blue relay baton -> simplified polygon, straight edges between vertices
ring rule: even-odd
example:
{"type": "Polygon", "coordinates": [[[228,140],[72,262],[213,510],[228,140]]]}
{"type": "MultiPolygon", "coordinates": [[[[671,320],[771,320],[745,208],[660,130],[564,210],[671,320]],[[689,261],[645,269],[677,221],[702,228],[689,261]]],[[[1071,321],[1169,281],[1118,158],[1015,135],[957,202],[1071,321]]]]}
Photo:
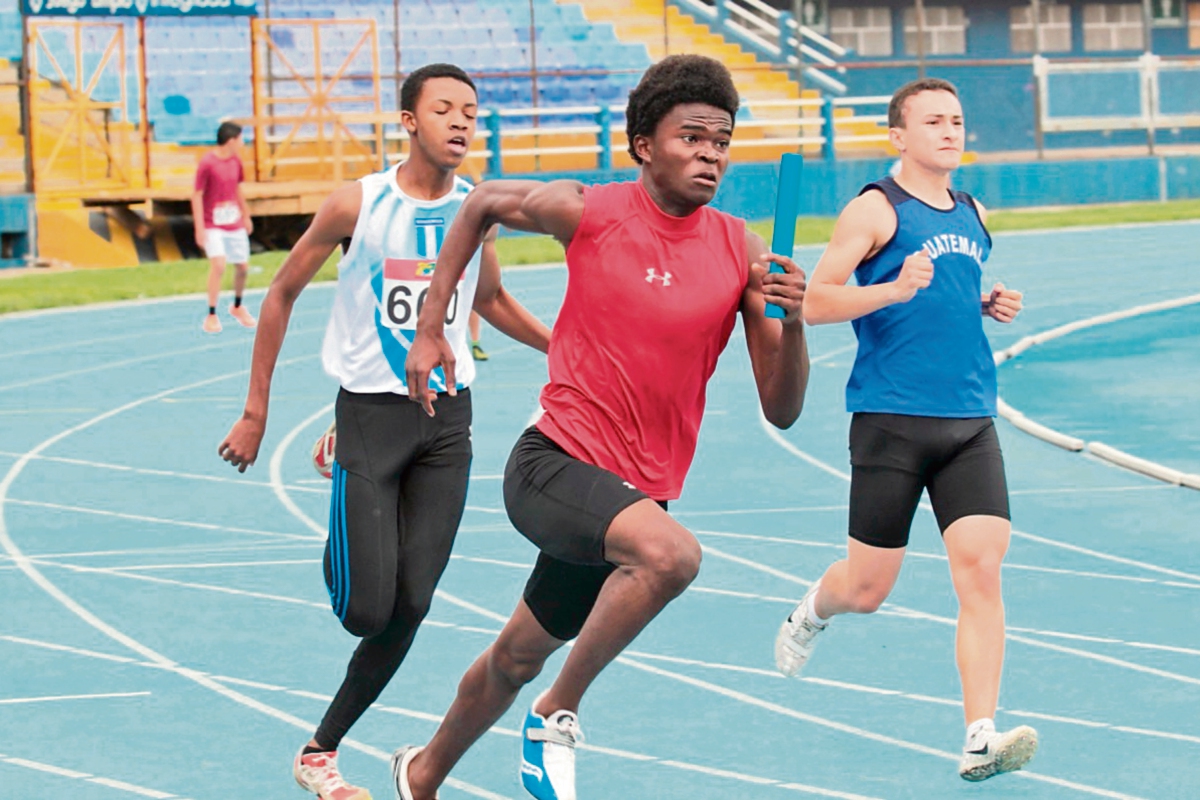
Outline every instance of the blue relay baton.
{"type": "MultiPolygon", "coordinates": [[[[791,258],[794,250],[795,229],[800,205],[800,193],[803,158],[800,154],[786,153],[781,156],[777,195],[777,199],[771,248],[772,253],[791,258]]],[[[786,315],[784,309],[779,306],[768,303],[765,312],[766,318],[783,319],[786,315]]],[[[778,265],[771,263],[770,272],[781,273],[785,270],[778,265]]]]}

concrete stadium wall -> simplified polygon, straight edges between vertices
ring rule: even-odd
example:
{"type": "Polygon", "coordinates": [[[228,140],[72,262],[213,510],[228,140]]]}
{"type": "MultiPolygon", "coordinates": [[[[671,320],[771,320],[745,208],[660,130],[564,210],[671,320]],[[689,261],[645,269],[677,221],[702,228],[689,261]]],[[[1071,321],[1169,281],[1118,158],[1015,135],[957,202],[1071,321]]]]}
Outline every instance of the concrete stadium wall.
{"type": "MultiPolygon", "coordinates": [[[[1010,12],[1013,7],[1030,5],[1028,0],[954,0],[953,4],[965,6],[969,23],[966,29],[966,52],[961,55],[930,55],[927,75],[953,81],[961,91],[970,150],[989,152],[1009,150],[1031,150],[1035,147],[1034,80],[1031,64],[969,64],[977,60],[1029,59],[1030,53],[1013,52],[1011,45],[1010,12]]],[[[867,5],[892,9],[893,56],[850,56],[842,62],[849,70],[842,76],[852,96],[885,95],[918,76],[915,56],[904,52],[903,11],[913,6],[911,0],[871,0],[870,4],[848,0],[831,0],[830,7],[841,8],[867,5]]],[[[1117,77],[1101,74],[1051,79],[1051,109],[1055,116],[1137,114],[1136,76],[1117,77]]],[[[1053,60],[1115,59],[1134,60],[1142,50],[1095,52],[1083,50],[1083,5],[1093,2],[1126,2],[1130,0],[1060,0],[1071,9],[1072,50],[1046,54],[1053,60]]],[[[1146,144],[1146,133],[1135,131],[1049,133],[1044,140],[1047,148],[1067,148],[1146,144]]],[[[1165,113],[1195,112],[1200,89],[1200,71],[1163,76],[1162,106],[1165,113]]],[[[1187,27],[1155,27],[1152,32],[1154,53],[1164,56],[1200,56],[1200,49],[1189,47],[1187,27]]],[[[1200,143],[1200,129],[1159,129],[1157,136],[1159,143],[1200,143]]]]}

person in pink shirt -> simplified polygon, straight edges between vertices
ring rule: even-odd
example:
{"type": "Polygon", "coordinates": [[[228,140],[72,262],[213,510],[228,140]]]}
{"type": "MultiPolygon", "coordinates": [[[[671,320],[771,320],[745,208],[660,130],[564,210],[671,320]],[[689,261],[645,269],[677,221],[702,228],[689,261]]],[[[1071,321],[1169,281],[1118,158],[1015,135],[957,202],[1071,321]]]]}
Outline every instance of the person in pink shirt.
{"type": "Polygon", "coordinates": [[[219,333],[222,327],[216,312],[216,305],[226,264],[232,262],[236,269],[234,280],[234,301],[229,313],[244,327],[255,328],[256,320],[242,304],[248,270],[249,250],[249,233],[253,232],[253,225],[241,188],[244,175],[239,153],[242,143],[242,128],[233,122],[223,122],[217,130],[217,148],[204,155],[198,166],[191,203],[195,225],[196,244],[204,250],[210,262],[210,268],[207,286],[208,312],[202,327],[206,333],[219,333]]]}

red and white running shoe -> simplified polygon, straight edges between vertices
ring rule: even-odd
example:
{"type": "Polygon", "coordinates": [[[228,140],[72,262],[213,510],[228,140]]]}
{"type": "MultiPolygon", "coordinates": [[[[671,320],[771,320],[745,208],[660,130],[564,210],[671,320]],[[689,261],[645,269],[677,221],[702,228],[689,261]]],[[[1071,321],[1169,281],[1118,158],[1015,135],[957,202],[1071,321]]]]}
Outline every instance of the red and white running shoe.
{"type": "Polygon", "coordinates": [[[295,758],[293,769],[295,779],[301,787],[317,796],[321,800],[373,800],[368,790],[347,784],[338,771],[336,751],[312,753],[305,755],[302,748],[295,758]]]}
{"type": "Polygon", "coordinates": [[[336,428],[336,420],[331,423],[329,427],[318,439],[314,444],[312,451],[312,461],[315,469],[324,478],[331,479],[335,456],[336,428]]]}

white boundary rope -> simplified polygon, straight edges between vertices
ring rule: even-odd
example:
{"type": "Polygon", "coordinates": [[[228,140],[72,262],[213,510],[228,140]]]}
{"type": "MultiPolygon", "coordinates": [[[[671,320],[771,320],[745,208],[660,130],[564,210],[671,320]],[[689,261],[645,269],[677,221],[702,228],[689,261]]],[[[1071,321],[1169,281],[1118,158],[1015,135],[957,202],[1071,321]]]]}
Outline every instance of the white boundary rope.
{"type": "MultiPolygon", "coordinates": [[[[998,400],[998,414],[1021,431],[1054,445],[1072,452],[1084,452],[1113,465],[1174,485],[1200,490],[1200,474],[1186,473],[1156,462],[1138,457],[1100,442],[1088,442],[1053,429],[1032,420],[1002,400],[998,400]]],[[[1099,315],[1063,325],[1021,339],[1009,347],[994,353],[994,359],[997,366],[1013,359],[1031,348],[1079,331],[1139,316],[1183,307],[1200,303],[1200,293],[1174,299],[1137,306],[1124,310],[1099,315]]]]}

